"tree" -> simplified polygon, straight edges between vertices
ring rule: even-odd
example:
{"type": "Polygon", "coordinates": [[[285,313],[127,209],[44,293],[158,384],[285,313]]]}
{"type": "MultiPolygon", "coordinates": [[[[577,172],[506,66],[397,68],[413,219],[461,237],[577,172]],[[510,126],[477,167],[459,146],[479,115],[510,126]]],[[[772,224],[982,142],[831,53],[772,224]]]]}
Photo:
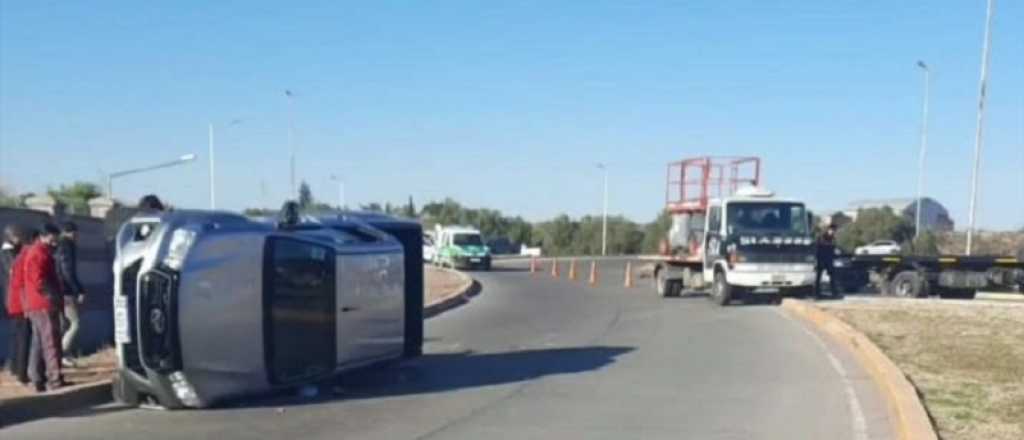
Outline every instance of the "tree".
{"type": "Polygon", "coordinates": [[[910,246],[904,248],[904,253],[909,254],[931,256],[935,256],[940,254],[938,237],[931,230],[923,230],[919,236],[911,240],[910,246]]]}
{"type": "Polygon", "coordinates": [[[69,185],[61,185],[56,189],[52,188],[48,189],[48,194],[61,204],[65,205],[70,213],[85,215],[89,213],[88,201],[102,195],[99,186],[93,183],[77,181],[69,185]]]}
{"type": "Polygon", "coordinates": [[[22,198],[9,192],[4,186],[0,186],[0,207],[22,207],[22,198]]]}
{"type": "Polygon", "coordinates": [[[668,233],[672,225],[672,218],[669,212],[663,210],[653,222],[646,225],[643,230],[644,235],[642,247],[644,252],[649,253],[657,253],[660,249],[660,244],[663,240],[667,239],[668,233]]]}
{"type": "Polygon", "coordinates": [[[410,195],[407,203],[403,211],[403,215],[408,218],[417,218],[415,205],[412,196],[410,195]]]}
{"type": "Polygon", "coordinates": [[[859,210],[856,219],[851,223],[840,229],[837,234],[837,245],[848,252],[857,247],[878,240],[893,240],[900,243],[907,243],[914,236],[914,224],[904,216],[897,215],[888,207],[859,210]]]}
{"type": "Polygon", "coordinates": [[[298,202],[300,209],[306,209],[312,207],[314,200],[311,190],[310,186],[305,181],[301,181],[299,188],[299,197],[298,202]]]}

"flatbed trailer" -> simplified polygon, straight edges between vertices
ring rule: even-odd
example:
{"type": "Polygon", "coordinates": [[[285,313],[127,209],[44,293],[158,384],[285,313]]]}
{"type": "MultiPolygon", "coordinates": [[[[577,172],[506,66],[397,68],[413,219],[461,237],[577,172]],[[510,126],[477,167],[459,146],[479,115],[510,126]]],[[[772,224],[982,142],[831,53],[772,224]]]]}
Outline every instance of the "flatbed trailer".
{"type": "Polygon", "coordinates": [[[973,256],[951,255],[929,256],[901,255],[843,255],[836,258],[836,270],[838,281],[848,290],[855,289],[858,283],[871,280],[882,295],[906,297],[936,297],[973,299],[979,290],[1017,290],[1024,293],[1024,259],[1010,256],[973,256]]]}

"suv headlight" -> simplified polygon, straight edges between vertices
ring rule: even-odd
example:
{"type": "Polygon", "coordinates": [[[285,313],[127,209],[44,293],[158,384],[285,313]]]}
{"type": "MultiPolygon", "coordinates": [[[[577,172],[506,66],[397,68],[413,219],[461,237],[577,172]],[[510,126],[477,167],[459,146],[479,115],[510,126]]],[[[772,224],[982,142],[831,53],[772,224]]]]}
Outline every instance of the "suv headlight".
{"type": "Polygon", "coordinates": [[[163,261],[166,266],[174,270],[180,270],[183,262],[188,252],[194,243],[196,235],[196,232],[186,229],[176,229],[172,234],[167,254],[163,261]]]}

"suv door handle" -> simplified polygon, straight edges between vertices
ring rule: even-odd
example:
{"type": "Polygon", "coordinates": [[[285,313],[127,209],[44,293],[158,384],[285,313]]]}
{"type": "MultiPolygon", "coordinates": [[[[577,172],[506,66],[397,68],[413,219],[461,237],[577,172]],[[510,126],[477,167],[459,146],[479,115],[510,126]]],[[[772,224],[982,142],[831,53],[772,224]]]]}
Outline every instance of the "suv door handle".
{"type": "Polygon", "coordinates": [[[342,306],[340,309],[341,312],[346,313],[344,312],[349,312],[357,310],[359,308],[352,306],[342,306]]]}

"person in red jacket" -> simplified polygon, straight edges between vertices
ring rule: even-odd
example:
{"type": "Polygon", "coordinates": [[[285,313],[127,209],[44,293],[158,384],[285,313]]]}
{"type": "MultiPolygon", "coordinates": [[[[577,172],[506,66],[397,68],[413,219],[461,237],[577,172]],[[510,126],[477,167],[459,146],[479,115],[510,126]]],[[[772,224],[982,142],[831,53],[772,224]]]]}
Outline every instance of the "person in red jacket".
{"type": "Polygon", "coordinates": [[[52,254],[60,232],[56,226],[48,224],[43,227],[38,240],[27,249],[23,268],[22,307],[25,315],[31,324],[32,336],[28,366],[28,375],[38,391],[57,389],[65,384],[61,374],[61,359],[60,312],[63,306],[60,284],[52,254]],[[44,385],[39,373],[39,362],[44,362],[46,376],[44,385]]]}

